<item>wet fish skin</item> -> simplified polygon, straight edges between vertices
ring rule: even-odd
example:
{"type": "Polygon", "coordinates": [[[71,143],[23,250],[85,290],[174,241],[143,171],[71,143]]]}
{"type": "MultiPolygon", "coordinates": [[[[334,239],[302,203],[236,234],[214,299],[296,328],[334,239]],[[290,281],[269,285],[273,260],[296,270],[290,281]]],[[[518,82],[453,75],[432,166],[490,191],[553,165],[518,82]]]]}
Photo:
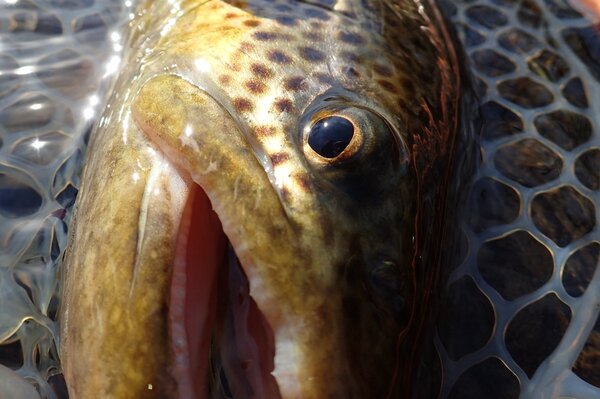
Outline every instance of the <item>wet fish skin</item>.
{"type": "Polygon", "coordinates": [[[62,359],[72,397],[160,397],[187,388],[175,387],[169,371],[172,367],[167,316],[169,271],[174,255],[175,238],[185,194],[194,181],[206,191],[247,274],[254,299],[274,331],[277,351],[274,374],[283,398],[352,398],[397,396],[411,388],[398,378],[411,379],[410,355],[427,311],[430,270],[437,262],[435,250],[420,258],[416,255],[442,231],[442,218],[436,216],[444,189],[455,130],[457,77],[434,10],[430,5],[411,1],[385,2],[343,2],[319,6],[286,1],[287,10],[262,2],[247,2],[238,8],[223,2],[175,1],[171,16],[153,8],[140,23],[163,31],[150,40],[139,70],[121,78],[105,125],[96,133],[87,163],[66,263],[62,332],[62,359]],[[341,113],[361,128],[363,145],[343,162],[320,159],[306,144],[303,127],[324,116],[341,113]],[[175,167],[165,163],[156,146],[175,167]],[[441,185],[425,184],[435,178],[441,185]]]}
{"type": "Polygon", "coordinates": [[[119,154],[106,166],[112,168],[106,176],[103,172],[101,182],[94,181],[99,193],[112,193],[106,202],[100,204],[94,194],[81,200],[79,207],[90,212],[77,211],[74,218],[71,240],[78,250],[69,247],[63,273],[66,277],[62,295],[63,299],[61,321],[61,361],[71,397],[96,397],[100,392],[104,397],[127,398],[140,398],[160,396],[170,391],[171,383],[168,377],[160,377],[167,366],[168,350],[162,352],[168,337],[166,312],[170,275],[170,266],[173,253],[173,237],[168,233],[177,228],[177,221],[172,219],[170,211],[177,208],[177,200],[169,197],[170,189],[164,189],[178,176],[162,174],[151,183],[148,171],[139,170],[139,185],[123,178],[114,178],[122,173],[131,178],[135,164],[150,165],[150,161],[135,149],[136,136],[131,138],[127,146],[106,146],[119,154]],[[154,196],[147,206],[143,203],[149,185],[162,192],[162,196],[154,196]],[[145,234],[146,230],[160,233],[145,234]],[[90,267],[75,267],[83,264],[90,267]]]}

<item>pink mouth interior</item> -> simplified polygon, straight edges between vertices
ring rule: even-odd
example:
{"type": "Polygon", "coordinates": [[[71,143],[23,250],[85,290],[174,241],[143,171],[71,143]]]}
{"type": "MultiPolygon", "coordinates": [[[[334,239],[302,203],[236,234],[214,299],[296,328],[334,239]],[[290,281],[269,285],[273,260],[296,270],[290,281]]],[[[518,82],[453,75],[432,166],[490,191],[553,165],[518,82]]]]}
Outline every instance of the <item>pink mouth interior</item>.
{"type": "Polygon", "coordinates": [[[195,186],[189,196],[183,213],[177,240],[170,296],[169,316],[174,358],[173,374],[178,384],[179,399],[208,399],[213,371],[210,366],[211,358],[211,340],[217,343],[221,365],[226,376],[228,388],[235,399],[277,399],[281,398],[275,378],[270,374],[274,367],[275,345],[272,330],[250,295],[248,281],[224,233],[219,219],[205,193],[199,186],[195,186]]]}

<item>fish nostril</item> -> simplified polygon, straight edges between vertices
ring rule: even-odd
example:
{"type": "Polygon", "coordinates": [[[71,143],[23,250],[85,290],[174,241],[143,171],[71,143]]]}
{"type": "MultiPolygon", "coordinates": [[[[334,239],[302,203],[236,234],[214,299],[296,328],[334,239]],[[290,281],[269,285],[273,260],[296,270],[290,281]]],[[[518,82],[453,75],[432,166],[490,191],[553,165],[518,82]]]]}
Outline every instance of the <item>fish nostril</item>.
{"type": "Polygon", "coordinates": [[[388,260],[384,260],[379,263],[371,270],[370,277],[372,281],[373,285],[382,290],[396,291],[400,291],[400,282],[399,277],[400,273],[398,267],[395,262],[388,260]]]}
{"type": "Polygon", "coordinates": [[[322,119],[316,122],[310,129],[308,137],[308,144],[317,154],[325,158],[335,158],[341,154],[350,143],[354,135],[354,126],[348,119],[336,116],[330,116],[322,119]]]}
{"type": "Polygon", "coordinates": [[[380,300],[387,304],[386,306],[390,308],[398,322],[402,323],[406,317],[406,294],[403,279],[403,275],[402,271],[396,262],[392,260],[387,259],[379,262],[370,270],[368,277],[372,288],[380,300]]]}

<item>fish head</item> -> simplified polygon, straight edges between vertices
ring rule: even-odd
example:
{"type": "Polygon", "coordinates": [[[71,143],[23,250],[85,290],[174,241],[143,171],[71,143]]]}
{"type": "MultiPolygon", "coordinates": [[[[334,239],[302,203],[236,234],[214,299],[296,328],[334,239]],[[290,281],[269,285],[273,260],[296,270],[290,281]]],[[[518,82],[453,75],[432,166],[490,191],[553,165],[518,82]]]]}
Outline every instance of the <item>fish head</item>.
{"type": "MultiPolygon", "coordinates": [[[[208,2],[200,6],[184,8],[176,23],[168,26],[148,62],[163,63],[165,67],[145,79],[132,105],[133,117],[139,127],[174,166],[185,173],[209,198],[231,248],[215,267],[227,269],[225,280],[219,287],[221,309],[213,331],[213,349],[233,397],[288,398],[345,398],[388,397],[397,393],[401,346],[413,312],[416,288],[414,266],[418,181],[411,146],[424,121],[423,104],[439,102],[436,51],[413,2],[406,2],[406,10],[379,2],[363,9],[346,4],[329,10],[310,4],[287,5],[287,9],[244,4],[241,8],[220,2],[208,2]],[[379,17],[384,9],[389,18],[379,17]]],[[[204,261],[194,261],[198,267],[209,267],[204,261]]],[[[187,247],[198,246],[188,236],[187,247]]]]}

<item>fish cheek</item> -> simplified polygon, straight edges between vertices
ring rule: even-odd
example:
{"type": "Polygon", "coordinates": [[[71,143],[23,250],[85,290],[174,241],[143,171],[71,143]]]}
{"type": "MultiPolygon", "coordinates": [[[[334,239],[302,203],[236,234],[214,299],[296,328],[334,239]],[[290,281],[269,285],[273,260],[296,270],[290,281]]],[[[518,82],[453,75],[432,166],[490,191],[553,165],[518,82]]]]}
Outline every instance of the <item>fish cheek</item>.
{"type": "Polygon", "coordinates": [[[399,365],[398,343],[408,323],[407,308],[402,287],[404,274],[384,260],[372,261],[357,257],[347,265],[343,283],[344,293],[342,304],[344,315],[344,343],[349,362],[357,366],[354,370],[355,378],[361,381],[358,385],[363,387],[362,397],[386,397],[387,393],[395,389],[394,374],[399,365]],[[389,268],[385,272],[382,268],[389,268]],[[363,343],[357,346],[357,342],[363,343]]]}
{"type": "Polygon", "coordinates": [[[343,329],[343,340],[350,364],[359,365],[353,372],[365,391],[362,397],[386,397],[394,382],[394,372],[398,366],[398,343],[409,322],[414,293],[414,281],[411,267],[414,251],[412,239],[414,235],[414,194],[416,190],[416,180],[408,162],[408,153],[397,140],[393,133],[383,125],[380,130],[374,131],[370,137],[366,137],[364,146],[353,156],[338,162],[311,163],[315,184],[324,204],[330,208],[328,214],[333,215],[335,225],[347,232],[347,246],[349,253],[347,263],[340,268],[343,274],[339,277],[342,289],[343,329]]]}

